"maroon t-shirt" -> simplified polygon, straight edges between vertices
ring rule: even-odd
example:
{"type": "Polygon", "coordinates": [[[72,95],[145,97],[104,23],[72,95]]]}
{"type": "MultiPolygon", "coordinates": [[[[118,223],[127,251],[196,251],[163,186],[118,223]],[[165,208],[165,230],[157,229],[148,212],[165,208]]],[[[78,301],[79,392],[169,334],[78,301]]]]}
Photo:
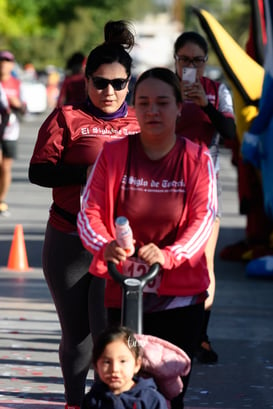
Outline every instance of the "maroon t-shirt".
{"type": "MultiPolygon", "coordinates": [[[[139,125],[133,109],[129,106],[127,116],[107,121],[95,117],[83,109],[76,108],[72,106],[62,106],[64,107],[54,110],[42,125],[39,131],[38,137],[30,164],[41,163],[46,163],[50,162],[56,164],[60,161],[65,164],[78,165],[93,165],[103,146],[104,142],[114,140],[139,131],[139,125]]],[[[80,209],[80,198],[83,185],[68,185],[53,188],[52,193],[54,201],[59,207],[76,216],[80,209]]],[[[56,228],[64,232],[76,231],[76,226],[72,225],[60,215],[52,208],[50,212],[50,223],[56,228]]]]}

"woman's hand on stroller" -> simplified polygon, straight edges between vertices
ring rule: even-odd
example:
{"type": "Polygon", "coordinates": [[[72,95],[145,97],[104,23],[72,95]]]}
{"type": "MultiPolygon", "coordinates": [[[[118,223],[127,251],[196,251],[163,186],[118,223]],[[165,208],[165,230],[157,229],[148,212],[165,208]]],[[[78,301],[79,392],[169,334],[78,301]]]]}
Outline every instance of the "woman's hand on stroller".
{"type": "Polygon", "coordinates": [[[150,266],[153,264],[158,263],[162,266],[164,265],[165,259],[163,254],[161,250],[158,246],[153,243],[149,243],[149,244],[144,245],[138,249],[138,257],[140,258],[150,266]]]}
{"type": "MultiPolygon", "coordinates": [[[[150,266],[158,262],[162,266],[164,265],[165,259],[163,254],[160,248],[153,243],[148,244],[144,245],[138,249],[137,253],[138,257],[142,259],[146,263],[150,266]]],[[[119,246],[116,240],[113,240],[105,246],[104,253],[104,258],[106,261],[110,261],[117,265],[121,262],[124,262],[127,258],[127,254],[125,250],[119,246]]]]}
{"type": "Polygon", "coordinates": [[[114,264],[118,264],[125,261],[127,257],[127,254],[125,250],[119,246],[116,240],[114,240],[109,243],[106,246],[104,250],[104,258],[106,261],[110,261],[114,263],[114,264]]]}

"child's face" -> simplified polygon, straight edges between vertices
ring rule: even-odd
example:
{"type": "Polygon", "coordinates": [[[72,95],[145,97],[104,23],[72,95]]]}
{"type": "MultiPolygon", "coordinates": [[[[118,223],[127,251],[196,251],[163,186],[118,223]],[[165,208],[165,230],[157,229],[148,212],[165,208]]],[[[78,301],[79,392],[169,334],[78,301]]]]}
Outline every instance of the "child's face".
{"type": "Polygon", "coordinates": [[[116,340],[106,346],[103,353],[97,362],[96,369],[101,380],[103,382],[108,385],[111,391],[116,395],[129,390],[134,386],[133,376],[138,372],[141,366],[141,358],[136,359],[126,343],[122,340],[116,340]]]}

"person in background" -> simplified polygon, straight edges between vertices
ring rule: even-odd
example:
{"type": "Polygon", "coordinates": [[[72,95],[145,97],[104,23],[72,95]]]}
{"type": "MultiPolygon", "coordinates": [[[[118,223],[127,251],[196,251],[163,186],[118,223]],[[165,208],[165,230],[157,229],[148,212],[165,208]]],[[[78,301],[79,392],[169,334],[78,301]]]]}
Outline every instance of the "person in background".
{"type": "Polygon", "coordinates": [[[0,163],[3,159],[2,154],[3,148],[2,143],[3,145],[3,138],[4,132],[9,120],[10,111],[8,101],[5,93],[2,87],[1,82],[0,85],[0,152],[1,158],[0,163]]]}
{"type": "Polygon", "coordinates": [[[8,205],[6,202],[7,195],[12,181],[12,167],[14,159],[17,157],[17,146],[20,133],[20,124],[18,116],[24,115],[26,112],[26,105],[21,96],[21,81],[12,74],[15,63],[15,56],[9,51],[3,49],[0,53],[0,81],[2,89],[6,96],[8,103],[9,116],[8,121],[3,132],[0,148],[0,215],[7,216],[9,215],[8,205]]]}
{"type": "Polygon", "coordinates": [[[50,110],[54,109],[57,105],[57,103],[60,91],[60,74],[56,69],[55,67],[49,67],[47,71],[46,92],[47,90],[47,105],[50,110]]]}
{"type": "Polygon", "coordinates": [[[232,97],[228,89],[225,84],[214,81],[204,76],[205,67],[208,59],[208,46],[206,40],[198,33],[189,31],[182,34],[176,39],[174,46],[175,70],[181,84],[181,93],[183,100],[182,115],[178,118],[176,130],[177,134],[186,137],[199,144],[204,144],[209,148],[214,163],[217,179],[217,186],[219,207],[213,230],[209,241],[206,248],[206,256],[210,277],[209,296],[205,302],[205,313],[203,327],[199,345],[196,352],[197,359],[202,363],[214,363],[218,361],[218,356],[211,346],[207,332],[210,316],[215,294],[214,256],[219,233],[221,213],[221,188],[219,180],[219,144],[220,136],[226,140],[231,140],[236,138],[236,130],[234,117],[232,97]],[[191,83],[187,81],[183,80],[183,70],[186,66],[196,69],[196,80],[191,83]]]}
{"type": "Polygon", "coordinates": [[[1,83],[0,84],[0,140],[2,143],[4,132],[4,131],[8,123],[9,119],[10,112],[8,100],[1,83]]]}
{"type": "Polygon", "coordinates": [[[61,86],[59,96],[57,102],[57,106],[68,105],[70,104],[83,102],[87,98],[86,88],[86,84],[84,72],[86,62],[86,58],[84,54],[80,52],[76,52],[68,59],[66,69],[66,76],[61,86]]]}
{"type": "Polygon", "coordinates": [[[104,304],[104,280],[92,277],[88,272],[92,257],[89,251],[85,250],[77,233],[76,217],[81,205],[81,194],[88,175],[106,141],[121,139],[129,134],[134,134],[140,130],[133,108],[128,106],[125,100],[128,90],[132,61],[128,51],[134,44],[134,36],[131,30],[131,26],[124,21],[112,21],[105,24],[105,42],[92,50],[87,59],[85,74],[88,97],[82,104],[65,105],[54,110],[41,126],[29,167],[29,178],[32,183],[52,188],[53,199],[43,247],[43,271],[57,309],[62,331],[62,335],[59,350],[60,360],[64,381],[66,404],[66,409],[80,407],[84,395],[86,378],[91,364],[91,335],[94,340],[106,324],[104,304]]]}
{"type": "Polygon", "coordinates": [[[34,82],[38,79],[37,72],[34,65],[33,64],[29,62],[24,65],[24,79],[31,82],[33,81],[34,82]]]}
{"type": "MultiPolygon", "coordinates": [[[[182,101],[179,81],[175,73],[166,68],[153,68],[141,74],[137,80],[134,92],[134,105],[141,130],[139,134],[105,144],[85,187],[81,210],[78,215],[78,230],[84,246],[94,255],[89,271],[94,275],[107,278],[105,297],[108,314],[109,325],[120,324],[121,314],[121,289],[119,284],[110,278],[107,267],[108,260],[119,265],[125,275],[135,276],[140,273],[145,273],[152,264],[159,263],[162,268],[155,280],[144,288],[144,301],[143,333],[164,339],[182,349],[192,359],[199,340],[209,279],[205,255],[205,248],[213,227],[217,206],[216,181],[213,163],[207,147],[198,145],[185,138],[177,136],[175,132],[176,121],[181,111],[182,101]],[[119,246],[116,240],[115,221],[118,216],[124,216],[129,220],[138,253],[136,257],[128,258],[125,250],[119,246]]],[[[183,377],[184,390],[170,402],[172,409],[184,408],[183,401],[190,375],[183,377]]]]}
{"type": "Polygon", "coordinates": [[[143,409],[167,409],[167,404],[165,399],[157,390],[155,383],[152,378],[145,379],[141,377],[137,376],[141,368],[142,360],[142,350],[132,331],[128,328],[124,327],[111,327],[102,332],[93,347],[92,361],[98,375],[98,379],[93,384],[90,391],[86,394],[81,409],[95,409],[99,408],[120,409],[142,408],[143,409]]]}

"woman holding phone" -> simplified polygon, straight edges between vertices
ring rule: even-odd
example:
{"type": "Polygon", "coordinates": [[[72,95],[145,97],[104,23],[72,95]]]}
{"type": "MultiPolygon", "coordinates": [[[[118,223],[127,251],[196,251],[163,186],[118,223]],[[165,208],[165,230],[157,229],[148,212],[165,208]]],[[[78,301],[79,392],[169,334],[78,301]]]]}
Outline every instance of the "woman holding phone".
{"type": "Polygon", "coordinates": [[[215,363],[218,359],[217,353],[212,348],[207,334],[207,330],[215,293],[214,255],[219,233],[221,213],[221,187],[219,181],[219,141],[221,136],[224,140],[235,139],[236,135],[232,96],[225,84],[210,79],[204,75],[207,59],[208,61],[208,46],[206,41],[200,34],[191,31],[182,33],[176,40],[174,46],[175,70],[180,81],[183,103],[181,116],[178,118],[176,130],[177,134],[188,138],[201,145],[204,144],[209,148],[214,163],[217,180],[218,202],[219,200],[218,213],[214,223],[214,227],[209,241],[206,248],[206,255],[208,268],[210,276],[209,296],[206,300],[205,305],[205,316],[203,326],[202,334],[196,356],[199,361],[203,363],[215,363]]]}

